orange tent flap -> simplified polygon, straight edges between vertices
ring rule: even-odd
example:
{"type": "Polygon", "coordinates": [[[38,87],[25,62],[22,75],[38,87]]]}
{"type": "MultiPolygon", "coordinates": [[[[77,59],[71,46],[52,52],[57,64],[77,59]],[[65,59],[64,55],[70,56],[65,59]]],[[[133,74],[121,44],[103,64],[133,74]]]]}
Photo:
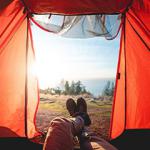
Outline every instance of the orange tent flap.
{"type": "Polygon", "coordinates": [[[149,99],[150,101],[150,94],[149,90],[150,80],[150,46],[149,48],[150,35],[148,38],[144,33],[142,29],[141,31],[141,25],[133,25],[135,24],[134,20],[127,16],[126,23],[126,51],[127,57],[126,55],[127,61],[126,60],[127,72],[127,103],[126,128],[129,129],[139,129],[150,128],[150,114],[149,110],[150,106],[149,99]]]}
{"type": "Polygon", "coordinates": [[[124,129],[150,129],[150,115],[149,111],[150,105],[150,94],[149,90],[150,80],[150,41],[150,31],[149,33],[150,25],[150,1],[145,0],[141,1],[135,0],[132,6],[126,14],[125,22],[124,43],[123,41],[124,47],[121,46],[125,52],[125,56],[121,57],[119,64],[121,68],[125,70],[125,77],[120,85],[118,81],[116,82],[116,95],[114,100],[114,104],[112,117],[111,134],[111,139],[115,138],[121,134],[124,129]],[[125,61],[125,65],[121,63],[125,61]]]}
{"type": "Polygon", "coordinates": [[[25,101],[24,103],[25,97],[25,69],[26,63],[25,65],[26,39],[27,34],[26,32],[27,24],[27,20],[24,20],[24,21],[7,45],[3,50],[3,51],[0,55],[0,107],[1,105],[0,112],[0,137],[17,136],[25,136],[25,113],[25,101]],[[9,130],[6,132],[10,134],[4,134],[6,129],[7,130],[9,130]]]}
{"type": "Polygon", "coordinates": [[[123,132],[125,128],[125,59],[124,42],[124,27],[123,27],[121,35],[120,47],[120,51],[118,63],[117,77],[116,82],[116,86],[114,95],[114,99],[113,106],[111,122],[110,132],[110,136],[113,140],[115,138],[123,132]]]}
{"type": "Polygon", "coordinates": [[[38,95],[37,78],[28,71],[27,74],[27,70],[33,64],[34,60],[34,55],[31,44],[31,40],[30,29],[28,35],[27,32],[28,27],[27,22],[26,13],[24,13],[24,8],[21,2],[16,0],[11,3],[8,2],[6,7],[0,10],[0,22],[2,22],[0,29],[0,84],[1,82],[0,91],[0,99],[1,109],[0,116],[1,114],[0,125],[0,137],[10,137],[19,136],[23,137],[27,136],[31,138],[35,136],[37,132],[35,128],[35,115],[38,102],[38,95]],[[28,48],[26,47],[28,42],[28,48]],[[29,80],[27,85],[27,79],[29,80]],[[28,49],[28,54],[26,53],[28,49]],[[28,63],[28,68],[27,66],[28,63]]]}

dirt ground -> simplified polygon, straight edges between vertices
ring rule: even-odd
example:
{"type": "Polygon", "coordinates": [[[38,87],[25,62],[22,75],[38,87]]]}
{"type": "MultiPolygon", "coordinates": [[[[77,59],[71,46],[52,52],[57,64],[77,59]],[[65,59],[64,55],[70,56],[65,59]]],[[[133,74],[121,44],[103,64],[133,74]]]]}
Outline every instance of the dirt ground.
{"type": "MultiPolygon", "coordinates": [[[[41,94],[40,97],[40,102],[36,118],[36,125],[38,130],[43,132],[47,132],[49,125],[50,121],[57,116],[59,116],[70,117],[66,109],[66,108],[65,104],[67,99],[71,97],[75,100],[80,96],[69,96],[59,95],[61,96],[55,95],[49,95],[41,94]]],[[[99,136],[107,140],[108,138],[110,122],[110,118],[111,112],[112,102],[103,100],[104,101],[99,100],[95,100],[91,97],[82,96],[85,98],[85,99],[87,103],[89,116],[90,116],[92,123],[90,127],[90,130],[93,131],[99,136]]]]}

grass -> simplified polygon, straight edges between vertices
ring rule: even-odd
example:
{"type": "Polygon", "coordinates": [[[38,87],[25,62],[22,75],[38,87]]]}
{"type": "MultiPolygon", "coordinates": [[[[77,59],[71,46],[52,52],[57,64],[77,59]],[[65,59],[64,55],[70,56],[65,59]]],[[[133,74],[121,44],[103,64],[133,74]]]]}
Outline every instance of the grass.
{"type": "Polygon", "coordinates": [[[51,111],[64,112],[65,111],[63,106],[57,103],[57,102],[55,103],[50,103],[52,104],[46,103],[41,103],[40,105],[40,109],[51,110],[51,111]]]}
{"type": "MultiPolygon", "coordinates": [[[[54,118],[58,116],[70,117],[66,109],[65,102],[66,104],[66,100],[70,97],[69,96],[47,95],[43,95],[42,93],[40,103],[37,115],[37,121],[36,119],[37,128],[40,130],[45,131],[47,130],[49,126],[49,122],[54,118]]],[[[107,139],[109,130],[110,119],[112,103],[111,101],[107,101],[103,100],[104,101],[97,100],[87,99],[85,97],[85,99],[87,103],[89,116],[90,116],[92,123],[90,127],[90,129],[96,133],[98,135],[105,139],[107,139]]],[[[71,98],[77,99],[77,97],[73,97],[71,98]]]]}

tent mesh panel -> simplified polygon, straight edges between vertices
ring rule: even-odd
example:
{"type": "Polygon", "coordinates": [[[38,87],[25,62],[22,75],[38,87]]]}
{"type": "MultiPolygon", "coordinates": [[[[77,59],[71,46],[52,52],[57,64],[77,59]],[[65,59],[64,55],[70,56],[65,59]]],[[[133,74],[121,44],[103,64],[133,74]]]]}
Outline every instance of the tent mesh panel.
{"type": "Polygon", "coordinates": [[[85,15],[71,16],[51,15],[34,15],[33,18],[36,23],[43,29],[45,29],[45,30],[59,35],[64,37],[71,38],[90,38],[100,36],[100,37],[104,37],[109,40],[112,39],[114,39],[117,35],[119,31],[120,27],[121,19],[121,15],[85,15]]]}

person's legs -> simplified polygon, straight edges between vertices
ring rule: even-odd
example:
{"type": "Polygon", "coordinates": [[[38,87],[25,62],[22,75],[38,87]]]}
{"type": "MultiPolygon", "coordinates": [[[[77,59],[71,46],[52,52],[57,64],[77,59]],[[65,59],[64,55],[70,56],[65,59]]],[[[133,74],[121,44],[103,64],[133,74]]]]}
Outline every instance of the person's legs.
{"type": "MultiPolygon", "coordinates": [[[[74,141],[74,136],[75,136],[81,132],[81,131],[84,126],[84,121],[82,117],[80,116],[76,116],[77,117],[67,119],[63,117],[58,117],[54,119],[50,122],[50,124],[47,135],[45,141],[44,145],[43,150],[73,150],[74,146],[73,139],[74,141]]],[[[68,111],[71,116],[75,116],[76,109],[76,104],[74,100],[72,99],[68,99],[66,103],[66,106],[68,111]]]]}
{"type": "MultiPolygon", "coordinates": [[[[88,130],[86,132],[86,127],[82,130],[82,131],[78,136],[80,142],[80,146],[81,150],[118,150],[108,142],[105,140],[95,135],[94,133],[90,134],[88,130]]],[[[85,100],[81,97],[82,98],[77,99],[77,110],[84,120],[85,127],[86,126],[88,126],[91,124],[91,121],[87,112],[87,105],[85,100]]]]}
{"type": "MultiPolygon", "coordinates": [[[[107,141],[95,135],[96,136],[93,135],[91,136],[90,137],[90,144],[93,149],[94,150],[117,150],[117,148],[116,148],[107,141]]],[[[85,150],[87,149],[82,149],[85,150]]]]}
{"type": "MultiPolygon", "coordinates": [[[[80,144],[81,150],[117,150],[113,146],[104,140],[98,137],[93,135],[89,135],[88,138],[84,136],[83,135],[84,126],[86,118],[82,116],[79,115],[74,118],[70,119],[67,119],[63,117],[58,117],[52,120],[50,124],[50,125],[46,138],[44,145],[43,150],[73,150],[74,146],[73,141],[74,136],[78,135],[80,142],[80,144]]],[[[72,102],[74,103],[73,100],[72,102]]]]}
{"type": "Polygon", "coordinates": [[[47,135],[45,141],[43,148],[43,150],[62,150],[60,149],[65,150],[73,150],[73,142],[72,140],[73,136],[71,130],[71,125],[70,121],[66,120],[68,119],[58,117],[58,118],[53,119],[50,123],[50,124],[47,135]]]}
{"type": "Polygon", "coordinates": [[[77,118],[67,119],[63,117],[58,117],[54,119],[51,121],[45,141],[44,145],[43,150],[73,150],[74,145],[73,142],[74,136],[75,136],[80,132],[84,125],[84,123],[83,119],[79,116],[75,117],[77,118]]]}

